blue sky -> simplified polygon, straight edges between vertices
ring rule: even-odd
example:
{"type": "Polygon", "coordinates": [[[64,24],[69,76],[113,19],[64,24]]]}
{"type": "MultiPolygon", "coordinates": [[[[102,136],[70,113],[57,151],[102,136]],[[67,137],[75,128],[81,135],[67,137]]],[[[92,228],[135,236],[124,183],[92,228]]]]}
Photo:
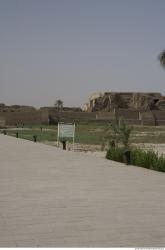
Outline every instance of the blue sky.
{"type": "Polygon", "coordinates": [[[165,0],[129,0],[0,0],[0,102],[4,102],[7,104],[24,104],[38,106],[53,105],[55,101],[59,98],[63,100],[65,106],[80,106],[85,102],[90,94],[100,91],[155,91],[165,93],[165,72],[160,65],[158,61],[158,55],[165,47],[165,0]]]}

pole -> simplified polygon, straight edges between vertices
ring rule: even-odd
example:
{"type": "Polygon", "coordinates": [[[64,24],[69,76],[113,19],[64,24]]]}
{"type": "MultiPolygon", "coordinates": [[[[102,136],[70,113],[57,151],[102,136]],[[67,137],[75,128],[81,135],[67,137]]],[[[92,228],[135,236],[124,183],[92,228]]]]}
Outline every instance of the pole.
{"type": "Polygon", "coordinates": [[[58,122],[58,126],[57,137],[57,147],[59,147],[59,124],[58,122]]]}
{"type": "Polygon", "coordinates": [[[73,150],[74,152],[74,148],[75,138],[75,124],[74,122],[74,126],[73,137],[73,150]]]}

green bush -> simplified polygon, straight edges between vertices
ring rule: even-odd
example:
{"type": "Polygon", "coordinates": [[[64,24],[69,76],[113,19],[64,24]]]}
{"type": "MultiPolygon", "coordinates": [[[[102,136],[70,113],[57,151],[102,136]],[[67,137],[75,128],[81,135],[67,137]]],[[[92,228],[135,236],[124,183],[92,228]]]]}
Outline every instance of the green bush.
{"type": "Polygon", "coordinates": [[[133,128],[129,126],[128,125],[125,120],[121,119],[120,119],[119,123],[119,127],[118,131],[119,135],[119,138],[121,142],[124,146],[125,148],[129,148],[129,142],[131,133],[133,128]]]}
{"type": "Polygon", "coordinates": [[[102,148],[104,149],[107,144],[110,149],[113,143],[115,147],[118,147],[121,143],[125,149],[129,149],[129,144],[131,132],[132,132],[133,128],[128,125],[125,120],[121,118],[119,120],[116,116],[115,118],[104,131],[104,134],[102,138],[102,148]]]}
{"type": "MultiPolygon", "coordinates": [[[[155,152],[152,150],[145,151],[137,148],[138,149],[132,149],[131,154],[131,165],[139,166],[142,167],[158,171],[163,172],[165,172],[165,158],[163,155],[159,156],[157,152],[155,152]]],[[[110,147],[107,152],[106,157],[108,159],[113,160],[119,162],[124,162],[124,152],[125,148],[123,147],[110,147]]]]}
{"type": "Polygon", "coordinates": [[[123,154],[124,148],[118,147],[111,147],[107,150],[106,157],[106,158],[112,160],[120,162],[123,162],[123,154]]]}
{"type": "Polygon", "coordinates": [[[142,167],[158,171],[165,172],[165,157],[163,155],[159,156],[157,152],[155,152],[152,150],[145,151],[141,149],[133,149],[131,152],[131,164],[133,165],[142,167]]]}

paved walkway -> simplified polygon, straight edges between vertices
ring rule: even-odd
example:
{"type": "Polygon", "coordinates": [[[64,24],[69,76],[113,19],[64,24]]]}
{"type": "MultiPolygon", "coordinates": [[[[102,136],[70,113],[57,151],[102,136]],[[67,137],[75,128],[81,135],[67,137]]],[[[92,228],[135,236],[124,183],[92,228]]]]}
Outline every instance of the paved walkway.
{"type": "Polygon", "coordinates": [[[128,247],[165,246],[165,174],[141,168],[131,166],[127,166],[103,159],[81,153],[67,152],[57,149],[57,148],[10,137],[4,135],[0,135],[0,247],[94,247],[128,247]]]}

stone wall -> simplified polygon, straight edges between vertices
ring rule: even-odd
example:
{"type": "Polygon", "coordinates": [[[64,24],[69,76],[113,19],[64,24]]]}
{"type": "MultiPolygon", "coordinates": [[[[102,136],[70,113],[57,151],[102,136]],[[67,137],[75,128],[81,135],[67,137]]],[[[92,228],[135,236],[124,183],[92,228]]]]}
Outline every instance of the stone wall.
{"type": "Polygon", "coordinates": [[[155,119],[153,115],[152,111],[145,111],[147,112],[142,111],[141,113],[140,111],[140,115],[141,125],[152,126],[157,125],[155,123],[155,119]]]}
{"type": "Polygon", "coordinates": [[[48,113],[50,114],[49,115],[51,119],[55,122],[61,121],[62,122],[68,122],[85,121],[91,121],[96,119],[96,115],[95,113],[81,112],[58,112],[52,111],[48,113]]]}
{"type": "Polygon", "coordinates": [[[74,122],[103,121],[111,121],[116,117],[120,119],[121,118],[122,118],[127,121],[128,124],[141,125],[165,125],[165,111],[156,110],[148,111],[143,111],[123,109],[117,109],[110,112],[61,112],[44,110],[29,112],[0,112],[0,117],[3,117],[1,125],[5,121],[6,125],[11,125],[13,126],[17,124],[33,125],[34,124],[49,124],[49,123],[52,118],[53,123],[56,123],[60,121],[63,122],[74,122]]]}
{"type": "Polygon", "coordinates": [[[165,111],[163,110],[156,110],[152,111],[155,121],[155,124],[158,125],[165,125],[165,111]]]}
{"type": "Polygon", "coordinates": [[[140,125],[141,123],[140,116],[140,112],[137,110],[120,109],[119,110],[118,108],[115,112],[117,118],[119,119],[123,118],[122,119],[126,120],[128,124],[140,125]]]}
{"type": "Polygon", "coordinates": [[[5,126],[6,122],[4,117],[0,116],[0,128],[6,127],[5,126]]]}
{"type": "Polygon", "coordinates": [[[96,120],[109,120],[110,121],[115,119],[115,113],[113,112],[97,112],[96,115],[96,120]]]}
{"type": "Polygon", "coordinates": [[[149,93],[141,92],[106,92],[101,95],[92,95],[89,99],[87,105],[86,103],[86,108],[88,108],[88,111],[92,112],[101,111],[111,111],[114,109],[129,109],[142,110],[144,111],[157,109],[160,110],[165,109],[165,102],[161,93],[153,92],[147,92],[149,93]]]}
{"type": "Polygon", "coordinates": [[[10,125],[13,126],[17,124],[23,124],[27,125],[38,124],[48,124],[48,112],[47,114],[40,111],[33,111],[31,112],[0,112],[0,116],[4,117],[5,121],[6,121],[6,125],[10,125]]]}

